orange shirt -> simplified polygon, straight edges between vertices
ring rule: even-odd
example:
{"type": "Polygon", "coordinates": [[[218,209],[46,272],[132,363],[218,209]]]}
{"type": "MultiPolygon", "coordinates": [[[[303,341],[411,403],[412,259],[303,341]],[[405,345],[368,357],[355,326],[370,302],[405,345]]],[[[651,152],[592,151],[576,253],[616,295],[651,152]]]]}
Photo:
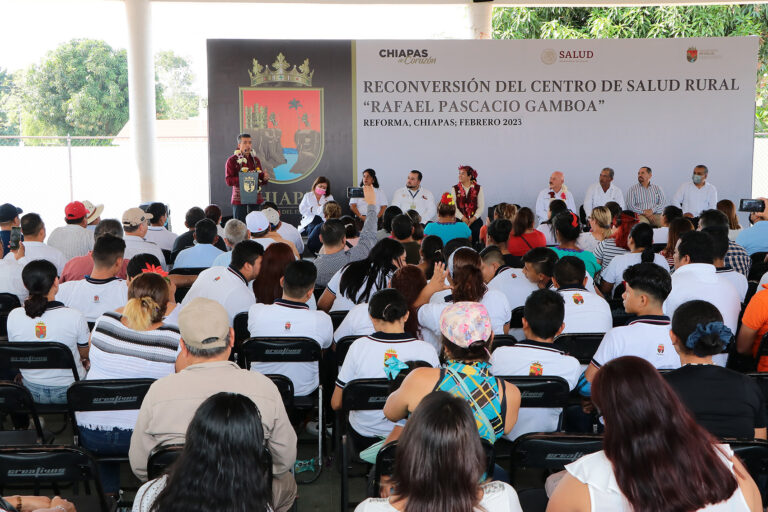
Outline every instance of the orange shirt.
{"type": "MultiPolygon", "coordinates": [[[[768,330],[768,289],[763,289],[753,296],[746,308],[742,320],[742,324],[749,328],[757,331],[757,336],[753,342],[752,353],[756,357],[762,338],[768,330]]],[[[768,371],[768,358],[762,357],[758,363],[757,371],[762,372],[768,371]]]]}

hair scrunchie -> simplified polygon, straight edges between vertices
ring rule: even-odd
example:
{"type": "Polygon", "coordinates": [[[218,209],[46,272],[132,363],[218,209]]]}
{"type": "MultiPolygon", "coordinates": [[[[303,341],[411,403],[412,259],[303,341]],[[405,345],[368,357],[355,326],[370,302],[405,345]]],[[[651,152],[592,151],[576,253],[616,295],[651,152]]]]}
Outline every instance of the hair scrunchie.
{"type": "Polygon", "coordinates": [[[695,348],[696,344],[700,341],[702,337],[714,334],[719,338],[725,347],[728,346],[733,338],[733,333],[730,328],[726,326],[723,322],[718,321],[714,321],[706,324],[707,325],[697,324],[696,328],[688,337],[685,343],[686,347],[692,350],[696,353],[695,348]]]}

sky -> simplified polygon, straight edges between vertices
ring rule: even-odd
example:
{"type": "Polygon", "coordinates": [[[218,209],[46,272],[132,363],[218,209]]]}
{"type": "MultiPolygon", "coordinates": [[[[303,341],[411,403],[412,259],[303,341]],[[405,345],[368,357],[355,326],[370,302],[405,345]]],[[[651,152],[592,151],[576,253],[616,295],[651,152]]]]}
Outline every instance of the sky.
{"type": "MultiPolygon", "coordinates": [[[[195,88],[200,94],[206,94],[206,38],[353,39],[433,39],[469,37],[469,20],[466,6],[460,5],[356,5],[209,3],[152,2],[152,24],[150,34],[154,51],[172,50],[190,61],[196,77],[195,88]]],[[[48,51],[73,38],[102,39],[115,48],[127,48],[128,34],[124,3],[118,0],[0,0],[3,21],[0,33],[0,67],[15,71],[41,61],[48,51]]]]}

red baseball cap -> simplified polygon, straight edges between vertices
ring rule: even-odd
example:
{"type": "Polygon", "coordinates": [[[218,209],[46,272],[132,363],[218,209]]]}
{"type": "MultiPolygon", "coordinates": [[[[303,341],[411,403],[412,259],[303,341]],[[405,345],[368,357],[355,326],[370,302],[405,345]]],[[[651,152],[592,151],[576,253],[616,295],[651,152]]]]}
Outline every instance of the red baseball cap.
{"type": "Polygon", "coordinates": [[[67,220],[72,220],[82,218],[89,214],[88,210],[83,203],[78,201],[75,201],[68,204],[65,208],[65,215],[67,220]]]}

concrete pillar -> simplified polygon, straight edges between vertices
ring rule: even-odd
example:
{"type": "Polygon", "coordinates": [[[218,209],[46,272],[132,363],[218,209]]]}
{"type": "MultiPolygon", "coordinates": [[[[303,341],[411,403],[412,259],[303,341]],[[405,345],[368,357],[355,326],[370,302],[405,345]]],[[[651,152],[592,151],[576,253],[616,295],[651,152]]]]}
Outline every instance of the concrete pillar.
{"type": "Polygon", "coordinates": [[[493,1],[485,1],[487,2],[470,3],[468,7],[470,18],[470,37],[474,39],[491,39],[492,33],[492,17],[493,1]]]}
{"type": "Polygon", "coordinates": [[[140,185],[140,201],[154,201],[159,199],[155,196],[155,126],[156,110],[154,60],[151,41],[151,6],[149,0],[125,0],[129,44],[127,52],[128,68],[129,109],[131,131],[131,142],[133,146],[136,165],[138,169],[140,185]]]}

